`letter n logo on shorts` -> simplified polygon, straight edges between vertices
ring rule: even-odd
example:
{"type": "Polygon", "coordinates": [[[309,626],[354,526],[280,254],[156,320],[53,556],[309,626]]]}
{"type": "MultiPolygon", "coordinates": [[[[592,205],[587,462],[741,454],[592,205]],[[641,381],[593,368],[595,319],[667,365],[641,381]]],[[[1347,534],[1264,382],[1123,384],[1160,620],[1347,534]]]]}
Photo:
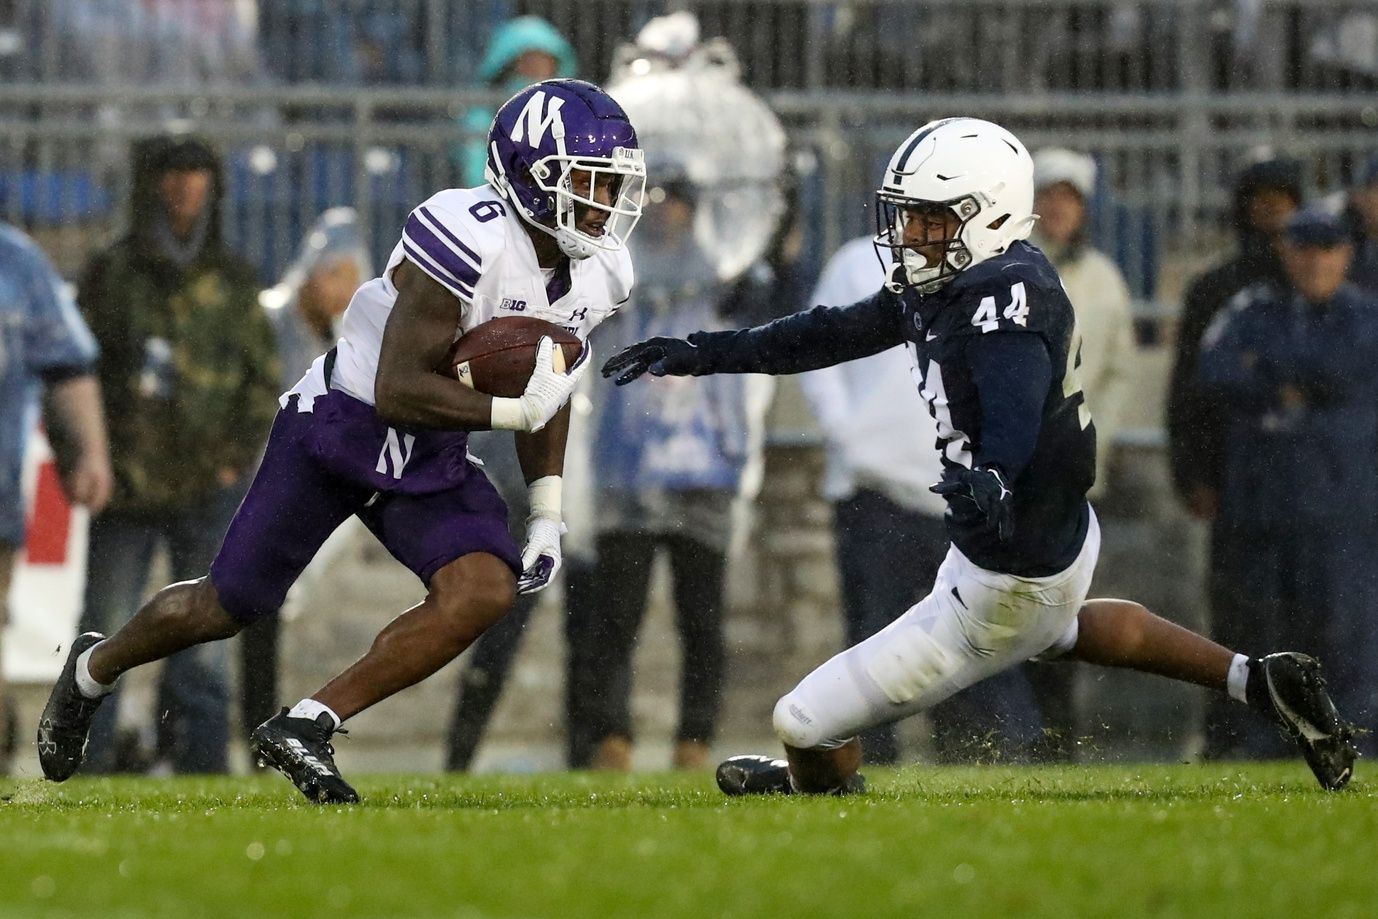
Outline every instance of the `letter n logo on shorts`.
{"type": "Polygon", "coordinates": [[[394,479],[400,479],[413,451],[415,436],[410,434],[399,436],[394,428],[388,427],[385,442],[379,456],[376,471],[381,474],[391,474],[394,479]]]}

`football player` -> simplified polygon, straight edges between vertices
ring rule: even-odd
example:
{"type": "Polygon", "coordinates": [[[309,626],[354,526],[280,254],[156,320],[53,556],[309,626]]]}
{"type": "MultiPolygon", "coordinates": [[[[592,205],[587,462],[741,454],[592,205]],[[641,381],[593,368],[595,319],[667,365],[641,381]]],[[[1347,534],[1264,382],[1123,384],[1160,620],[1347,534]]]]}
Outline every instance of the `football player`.
{"type": "Polygon", "coordinates": [[[462,384],[443,364],[453,340],[496,316],[534,316],[566,327],[582,339],[629,296],[633,276],[626,241],[640,215],[646,170],[635,130],[616,101],[590,83],[560,79],[534,84],[501,106],[490,129],[485,185],[441,191],[411,212],[383,273],[359,287],[345,313],[340,341],[283,397],[261,467],[206,577],[165,587],[116,633],[79,635],[43,713],[37,739],[43,772],[55,782],[68,778],[82,763],[91,716],[122,672],[201,642],[227,638],[280,607],[289,588],[333,529],[354,514],[427,585],[427,598],[383,628],[366,654],[322,689],[253,730],[250,747],[259,758],[283,772],[314,802],[354,802],[358,796],[335,766],[330,738],[344,720],[442,668],[506,612],[518,592],[533,592],[547,585],[560,564],[561,482],[570,393],[587,365],[588,345],[568,373],[556,366],[551,339],[542,339],[526,391],[518,398],[491,397],[462,384]],[[524,550],[509,537],[505,504],[466,451],[468,430],[511,429],[529,489],[531,513],[524,550]]]}
{"type": "Polygon", "coordinates": [[[842,793],[861,789],[859,731],[923,711],[963,688],[1030,657],[1067,659],[1131,668],[1218,689],[1270,717],[1296,740],[1322,787],[1338,790],[1350,780],[1355,753],[1350,728],[1334,709],[1315,659],[1287,651],[1255,659],[1231,651],[1124,600],[1086,600],[1101,540],[1098,522],[1085,496],[1094,479],[1095,432],[1078,380],[1079,342],[1075,315],[1055,270],[1039,250],[1024,241],[1034,224],[1032,160],[1018,138],[997,125],[969,117],[931,121],[906,139],[890,160],[877,196],[878,247],[894,253],[890,280],[872,296],[848,307],[811,309],[753,329],[653,339],[630,346],[607,362],[602,372],[624,385],[642,375],[696,375],[733,372],[796,373],[860,358],[906,343],[913,360],[913,376],[937,424],[943,474],[932,490],[945,497],[951,547],[930,594],[876,635],[823,663],[777,703],[773,719],[787,757],[735,756],[718,767],[718,785],[729,794],[783,792],[842,793]]]}

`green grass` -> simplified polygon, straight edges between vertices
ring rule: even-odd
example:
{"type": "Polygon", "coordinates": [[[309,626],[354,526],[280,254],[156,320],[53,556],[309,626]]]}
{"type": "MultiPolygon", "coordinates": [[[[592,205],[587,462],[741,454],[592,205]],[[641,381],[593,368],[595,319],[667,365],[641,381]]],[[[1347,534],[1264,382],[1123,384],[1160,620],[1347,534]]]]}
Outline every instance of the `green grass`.
{"type": "Polygon", "coordinates": [[[870,772],[872,793],[859,798],[726,800],[705,776],[646,774],[625,777],[558,775],[526,777],[372,776],[358,782],[366,804],[341,810],[312,807],[278,776],[197,780],[74,780],[62,786],[30,781],[0,784],[0,917],[275,916],[637,917],[1126,916],[1373,916],[1378,910],[1378,794],[1362,782],[1341,795],[1319,792],[1300,763],[1272,765],[1025,768],[925,768],[870,772]]]}

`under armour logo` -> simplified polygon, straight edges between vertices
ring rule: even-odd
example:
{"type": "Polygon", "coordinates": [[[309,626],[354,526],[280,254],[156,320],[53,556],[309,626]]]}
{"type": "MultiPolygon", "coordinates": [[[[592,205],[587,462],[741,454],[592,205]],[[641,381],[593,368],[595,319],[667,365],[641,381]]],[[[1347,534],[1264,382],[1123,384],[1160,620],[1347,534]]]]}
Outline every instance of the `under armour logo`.
{"type": "Polygon", "coordinates": [[[388,427],[385,442],[379,456],[375,472],[388,475],[390,466],[393,479],[400,479],[406,466],[412,455],[415,440],[415,436],[410,434],[399,436],[394,428],[388,427]]]}
{"type": "Polygon", "coordinates": [[[44,719],[40,725],[37,744],[40,754],[56,754],[58,751],[57,743],[52,736],[53,725],[51,719],[44,719]]]}
{"type": "Polygon", "coordinates": [[[585,320],[588,312],[588,308],[579,308],[572,311],[568,320],[572,322],[578,321],[581,322],[585,320]]]}
{"type": "Polygon", "coordinates": [[[534,148],[539,148],[543,142],[548,129],[554,128],[553,135],[557,140],[564,136],[565,130],[559,111],[565,100],[558,97],[548,96],[545,91],[537,90],[527,101],[518,117],[511,134],[512,141],[518,143],[524,140],[534,148]]]}

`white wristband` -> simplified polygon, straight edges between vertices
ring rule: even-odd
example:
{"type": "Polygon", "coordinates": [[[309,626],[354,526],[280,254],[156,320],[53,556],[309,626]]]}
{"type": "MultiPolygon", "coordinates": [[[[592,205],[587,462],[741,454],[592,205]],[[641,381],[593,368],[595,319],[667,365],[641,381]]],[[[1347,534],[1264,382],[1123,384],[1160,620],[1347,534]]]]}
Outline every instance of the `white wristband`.
{"type": "Polygon", "coordinates": [[[528,486],[528,493],[530,513],[528,517],[544,517],[558,522],[562,520],[562,477],[558,475],[550,475],[537,479],[528,486]]]}
{"type": "Polygon", "coordinates": [[[526,430],[525,415],[520,398],[492,397],[491,402],[490,428],[494,430],[505,430],[522,431],[526,430]]]}

